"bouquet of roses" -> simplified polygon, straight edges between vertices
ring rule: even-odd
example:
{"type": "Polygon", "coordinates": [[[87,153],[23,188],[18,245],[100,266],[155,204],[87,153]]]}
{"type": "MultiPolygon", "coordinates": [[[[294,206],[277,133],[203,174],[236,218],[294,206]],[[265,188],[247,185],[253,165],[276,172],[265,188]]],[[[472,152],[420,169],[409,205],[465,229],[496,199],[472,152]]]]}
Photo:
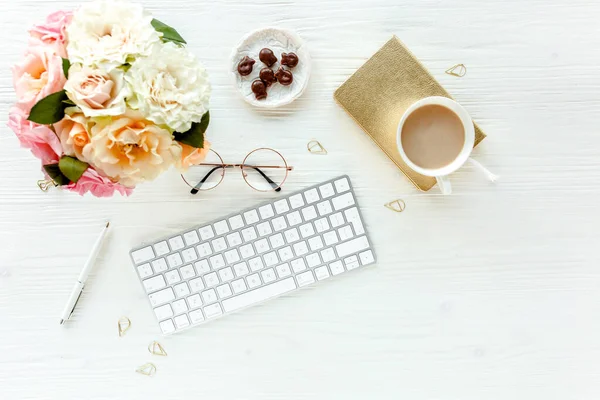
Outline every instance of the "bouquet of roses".
{"type": "Polygon", "coordinates": [[[127,196],[137,184],[154,179],[171,166],[184,169],[203,160],[210,146],[203,138],[209,122],[208,110],[211,88],[205,68],[184,46],[186,42],[174,29],[150,16],[139,4],[112,0],[100,0],[84,4],[74,12],[60,11],[49,15],[45,23],[33,27],[24,60],[12,69],[17,101],[10,111],[9,125],[23,145],[41,160],[47,179],[44,189],[50,184],[83,194],[89,192],[96,196],[110,196],[116,191],[127,196]]]}

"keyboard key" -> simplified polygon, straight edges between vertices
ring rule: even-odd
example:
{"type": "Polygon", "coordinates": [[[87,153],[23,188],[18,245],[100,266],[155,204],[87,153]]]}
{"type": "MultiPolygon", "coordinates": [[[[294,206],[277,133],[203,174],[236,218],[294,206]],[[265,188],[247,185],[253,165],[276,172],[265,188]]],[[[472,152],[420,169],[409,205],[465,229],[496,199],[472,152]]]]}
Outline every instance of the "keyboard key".
{"type": "Polygon", "coordinates": [[[154,309],[154,311],[158,320],[164,320],[164,319],[172,317],[174,314],[172,309],[170,305],[166,304],[162,306],[154,309]]]}
{"type": "Polygon", "coordinates": [[[264,265],[261,258],[260,257],[256,257],[256,258],[251,259],[248,261],[250,268],[253,272],[255,272],[264,268],[264,265]]]}
{"type": "Polygon", "coordinates": [[[187,284],[188,283],[183,282],[173,287],[177,297],[180,298],[184,297],[190,294],[190,290],[187,284]]]}
{"type": "Polygon", "coordinates": [[[209,261],[212,268],[214,270],[220,269],[226,265],[223,256],[220,254],[218,254],[214,256],[209,258],[209,261]]]}
{"type": "Polygon", "coordinates": [[[247,288],[245,281],[242,279],[237,279],[231,283],[232,288],[234,293],[240,293],[248,289],[247,288]]]}
{"type": "Polygon", "coordinates": [[[300,240],[300,236],[298,231],[295,227],[284,232],[284,235],[287,243],[290,244],[300,240]]]}
{"type": "Polygon", "coordinates": [[[338,211],[351,206],[355,204],[355,201],[353,196],[351,192],[339,196],[332,199],[332,203],[335,210],[338,211]]]}
{"type": "Polygon", "coordinates": [[[161,241],[161,242],[154,244],[154,249],[157,257],[167,254],[171,251],[170,250],[168,246],[166,241],[161,241]]]}
{"type": "Polygon", "coordinates": [[[241,262],[243,263],[239,263],[233,266],[233,268],[237,277],[239,277],[247,275],[249,272],[248,266],[246,262],[241,262]]]}
{"type": "Polygon", "coordinates": [[[290,210],[289,206],[286,199],[282,199],[280,200],[275,202],[274,205],[276,213],[279,215],[283,214],[290,210]]]}
{"type": "Polygon", "coordinates": [[[321,233],[330,229],[330,226],[328,221],[327,218],[323,218],[316,220],[314,223],[314,225],[318,233],[321,233]]]}
{"type": "Polygon", "coordinates": [[[230,217],[228,220],[230,226],[233,231],[238,230],[244,227],[244,222],[241,215],[235,215],[237,216],[230,217]]]}
{"type": "Polygon", "coordinates": [[[303,209],[302,210],[302,214],[304,218],[305,221],[309,221],[318,217],[315,207],[311,205],[303,209]]]}
{"type": "Polygon", "coordinates": [[[219,284],[220,282],[218,276],[216,272],[212,272],[204,276],[204,280],[206,284],[207,287],[213,287],[219,284]]]}
{"type": "Polygon", "coordinates": [[[336,251],[339,257],[341,258],[354,253],[360,252],[369,248],[369,244],[366,236],[362,236],[347,242],[340,244],[336,246],[336,251]]]}
{"type": "Polygon", "coordinates": [[[300,228],[300,232],[303,238],[307,238],[315,234],[315,232],[312,224],[308,223],[307,224],[301,225],[300,228]]]}
{"type": "Polygon", "coordinates": [[[213,318],[222,315],[223,313],[220,305],[218,303],[206,307],[204,308],[204,312],[207,318],[213,318]]]}
{"type": "Polygon", "coordinates": [[[153,268],[154,268],[155,273],[160,273],[166,271],[168,268],[166,261],[164,258],[160,258],[151,262],[153,268]]]}
{"type": "Polygon", "coordinates": [[[338,227],[344,225],[345,221],[343,217],[342,213],[337,213],[330,216],[329,219],[333,227],[338,227]]]}
{"type": "Polygon", "coordinates": [[[268,252],[270,253],[266,253],[263,257],[265,265],[268,267],[272,266],[278,263],[279,261],[277,256],[275,252],[268,252]]]}
{"type": "Polygon", "coordinates": [[[328,248],[320,252],[321,257],[324,263],[327,263],[336,259],[337,258],[333,249],[332,248],[328,248]]]}
{"type": "Polygon", "coordinates": [[[262,237],[270,234],[273,232],[269,222],[267,221],[257,225],[257,229],[260,236],[262,237]]]}
{"type": "Polygon", "coordinates": [[[178,270],[172,270],[165,273],[165,277],[170,286],[181,281],[181,278],[179,273],[178,270]]]}
{"type": "Polygon", "coordinates": [[[217,297],[216,293],[214,289],[209,289],[209,290],[202,292],[202,298],[205,304],[209,304],[217,301],[217,297]]]}
{"type": "Polygon", "coordinates": [[[357,235],[361,235],[365,233],[365,230],[361,220],[359,212],[357,208],[353,206],[353,208],[345,210],[344,214],[348,222],[352,224],[354,231],[357,235]]]}
{"type": "Polygon", "coordinates": [[[294,257],[294,254],[291,247],[289,246],[283,248],[278,251],[279,255],[279,257],[283,263],[284,262],[290,260],[294,257]]]}
{"type": "Polygon", "coordinates": [[[182,237],[181,236],[177,236],[170,239],[169,240],[169,244],[172,250],[174,251],[179,250],[185,247],[185,245],[182,237]]]}
{"type": "Polygon", "coordinates": [[[167,257],[167,261],[170,268],[175,268],[180,266],[183,265],[183,261],[179,253],[174,253],[168,256],[167,257]]]}
{"type": "Polygon", "coordinates": [[[315,268],[314,272],[317,279],[318,280],[323,280],[329,278],[330,276],[329,272],[326,266],[322,266],[322,267],[315,268]]]}
{"type": "Polygon", "coordinates": [[[277,248],[285,245],[285,241],[282,234],[280,233],[277,234],[269,237],[270,245],[271,243],[271,248],[275,249],[277,248]]]}
{"type": "Polygon", "coordinates": [[[288,227],[285,218],[282,216],[275,218],[271,221],[274,231],[277,232],[281,231],[287,228],[288,227]]]}
{"type": "Polygon", "coordinates": [[[165,303],[170,302],[175,299],[175,295],[173,289],[169,287],[165,289],[154,293],[149,295],[150,303],[151,301],[152,306],[157,306],[165,303]]]}
{"type": "Polygon", "coordinates": [[[207,260],[200,260],[194,264],[197,274],[198,275],[203,275],[211,271],[209,264],[207,260]]]}
{"type": "Polygon", "coordinates": [[[266,219],[273,217],[275,215],[272,206],[269,204],[266,205],[261,207],[260,206],[259,211],[260,215],[263,220],[266,219]]]}
{"type": "Polygon", "coordinates": [[[358,257],[355,255],[354,255],[343,260],[347,270],[351,270],[356,268],[360,266],[360,265],[358,261],[358,257]]]}
{"type": "Polygon", "coordinates": [[[368,251],[364,252],[359,254],[359,255],[362,265],[367,265],[375,262],[373,254],[371,250],[368,251]]]}
{"type": "Polygon", "coordinates": [[[321,264],[321,260],[318,253],[314,253],[306,256],[306,260],[309,268],[313,268],[321,264]]]}
{"type": "Polygon", "coordinates": [[[254,243],[255,247],[258,254],[261,254],[269,250],[270,250],[270,248],[267,240],[265,239],[261,239],[255,242],[254,243]]]}
{"type": "Polygon", "coordinates": [[[239,232],[235,232],[233,233],[228,235],[227,237],[227,241],[229,245],[229,247],[235,247],[240,245],[243,243],[240,235],[239,232]]]}
{"type": "Polygon", "coordinates": [[[171,318],[160,323],[160,326],[161,330],[164,334],[168,334],[173,332],[175,331],[175,327],[171,318]]]}
{"type": "Polygon", "coordinates": [[[261,285],[261,282],[258,274],[256,273],[251,275],[250,275],[246,278],[248,285],[249,288],[254,288],[261,285]]]}
{"type": "Polygon", "coordinates": [[[299,287],[302,287],[311,284],[315,282],[315,279],[312,272],[311,271],[307,271],[305,272],[297,275],[296,278],[298,282],[299,287]]]}
{"type": "Polygon", "coordinates": [[[241,231],[245,243],[252,241],[258,237],[256,231],[254,227],[250,227],[246,228],[241,231]]]}
{"type": "Polygon", "coordinates": [[[322,198],[327,198],[332,196],[335,195],[335,191],[332,184],[331,183],[327,183],[327,184],[320,186],[319,189],[320,193],[322,198]]]}
{"type": "Polygon", "coordinates": [[[293,245],[294,252],[296,255],[297,256],[301,256],[308,253],[308,246],[305,240],[301,242],[299,242],[293,245]]]}
{"type": "Polygon", "coordinates": [[[336,261],[330,264],[329,265],[329,266],[333,275],[337,275],[343,273],[345,270],[343,265],[341,261],[336,261]]]}
{"type": "Polygon", "coordinates": [[[341,228],[337,230],[337,232],[339,236],[341,241],[345,241],[350,239],[354,237],[354,235],[351,227],[349,225],[341,228]]]}
{"type": "Polygon", "coordinates": [[[293,278],[288,278],[262,287],[225,300],[222,303],[226,312],[231,312],[282,294],[293,290],[297,288],[293,278]]]}
{"type": "Polygon", "coordinates": [[[194,261],[198,259],[196,252],[193,247],[183,250],[181,253],[183,257],[184,262],[187,263],[194,261]]]}
{"type": "Polygon", "coordinates": [[[201,298],[199,294],[195,294],[186,298],[190,309],[194,309],[200,307],[202,304],[201,298]]]}
{"type": "Polygon", "coordinates": [[[149,246],[142,249],[132,252],[131,254],[135,264],[140,264],[155,258],[154,252],[152,248],[152,247],[149,246]]]}
{"type": "Polygon", "coordinates": [[[326,246],[330,246],[334,244],[339,243],[339,240],[337,235],[335,231],[331,231],[324,234],[323,233],[323,238],[325,242],[326,246]]]}
{"type": "Polygon", "coordinates": [[[219,296],[220,300],[221,299],[231,296],[233,294],[230,286],[228,285],[230,284],[224,284],[217,287],[217,292],[219,296]]]}
{"type": "Polygon", "coordinates": [[[227,250],[227,245],[225,239],[222,237],[218,237],[220,238],[215,239],[211,242],[212,248],[213,248],[215,252],[220,252],[225,250],[226,248],[227,250]]]}
{"type": "Polygon", "coordinates": [[[183,280],[186,280],[195,276],[196,275],[193,267],[191,266],[193,265],[187,265],[179,269],[181,275],[183,280]]]}
{"type": "Polygon", "coordinates": [[[205,286],[201,278],[199,277],[200,278],[193,279],[189,281],[190,289],[191,287],[191,292],[197,293],[199,292],[205,288],[205,286]]]}
{"type": "Polygon", "coordinates": [[[302,223],[302,218],[299,211],[294,211],[286,216],[290,227],[298,225],[302,223]]]}
{"type": "Polygon", "coordinates": [[[276,280],[275,270],[272,268],[270,268],[261,272],[261,275],[265,284],[268,283],[270,283],[276,280]]]}
{"type": "Polygon", "coordinates": [[[201,322],[204,321],[204,317],[201,310],[197,310],[189,313],[189,317],[193,325],[201,322]]]}
{"type": "Polygon", "coordinates": [[[232,269],[231,267],[227,267],[220,270],[219,271],[219,275],[222,282],[226,282],[231,280],[234,278],[234,274],[232,269]]]}
{"type": "Polygon", "coordinates": [[[297,209],[304,206],[305,204],[304,200],[301,194],[297,194],[295,195],[294,195],[289,198],[289,202],[291,206],[292,209],[297,209]]]}
{"type": "Polygon", "coordinates": [[[304,271],[307,269],[306,265],[303,258],[298,258],[300,259],[293,260],[290,264],[294,272],[297,273],[304,271]]]}
{"type": "Polygon", "coordinates": [[[235,248],[224,253],[225,254],[225,258],[228,264],[230,264],[230,265],[237,262],[241,259],[239,254],[237,250],[235,248]]]}
{"type": "Polygon", "coordinates": [[[257,211],[255,210],[251,210],[244,213],[244,219],[246,220],[246,224],[251,225],[249,224],[253,224],[259,221],[259,217],[257,211]]]}
{"type": "Polygon", "coordinates": [[[291,275],[291,271],[290,266],[288,263],[283,263],[285,264],[278,265],[276,268],[277,273],[280,278],[283,278],[291,275]]]}
{"type": "Polygon", "coordinates": [[[147,279],[143,281],[143,284],[148,294],[149,293],[165,288],[167,286],[164,278],[161,274],[152,278],[147,279]]]}
{"type": "Polygon", "coordinates": [[[138,272],[141,278],[143,279],[153,275],[153,271],[150,265],[151,264],[146,263],[137,267],[138,272]]]}
{"type": "Polygon", "coordinates": [[[342,193],[350,189],[349,183],[346,177],[341,179],[334,182],[336,190],[338,193],[342,193]]]}
{"type": "Polygon", "coordinates": [[[187,303],[186,303],[184,299],[181,299],[176,301],[171,304],[175,315],[177,315],[188,311],[187,303]]]}
{"type": "Polygon", "coordinates": [[[317,204],[317,209],[318,211],[320,216],[325,216],[331,214],[333,211],[332,205],[331,205],[330,201],[327,200],[325,201],[317,204]]]}
{"type": "Polygon", "coordinates": [[[226,221],[224,220],[223,220],[213,224],[214,230],[217,236],[219,236],[225,234],[229,232],[229,228],[226,221]]]}
{"type": "Polygon", "coordinates": [[[315,251],[319,250],[324,247],[322,240],[320,236],[316,236],[312,238],[308,240],[308,241],[311,251],[315,251]]]}
{"type": "Polygon", "coordinates": [[[190,324],[187,315],[183,314],[184,315],[180,315],[174,318],[175,325],[176,325],[178,329],[182,329],[189,326],[190,324]]]}
{"type": "Polygon", "coordinates": [[[310,204],[316,202],[321,199],[320,198],[316,188],[315,190],[314,188],[304,192],[304,195],[306,199],[307,204],[310,204]]]}
{"type": "Polygon", "coordinates": [[[246,244],[248,245],[241,246],[239,249],[240,254],[243,259],[245,259],[251,257],[255,255],[255,252],[253,246],[250,244],[246,244]]]}
{"type": "Polygon", "coordinates": [[[205,241],[211,239],[215,236],[214,232],[211,226],[209,225],[204,227],[203,227],[198,230],[203,241],[205,241]]]}
{"type": "Polygon", "coordinates": [[[200,240],[197,232],[195,231],[191,231],[184,234],[184,239],[186,243],[187,246],[190,246],[195,244],[199,242],[200,240]]]}
{"type": "Polygon", "coordinates": [[[199,257],[206,257],[212,254],[213,253],[209,243],[202,243],[196,247],[197,252],[199,257]]]}

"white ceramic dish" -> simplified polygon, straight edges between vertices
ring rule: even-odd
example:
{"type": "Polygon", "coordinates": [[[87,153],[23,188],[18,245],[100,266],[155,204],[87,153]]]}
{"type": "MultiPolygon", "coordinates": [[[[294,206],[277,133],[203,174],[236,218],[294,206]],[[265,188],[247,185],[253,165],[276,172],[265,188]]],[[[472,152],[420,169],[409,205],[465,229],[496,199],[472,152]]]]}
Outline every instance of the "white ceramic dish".
{"type": "Polygon", "coordinates": [[[296,33],[288,30],[273,27],[269,27],[248,33],[233,51],[230,60],[230,66],[236,87],[244,99],[252,105],[263,108],[274,108],[289,104],[302,95],[307,86],[311,70],[311,62],[309,53],[305,43],[296,33]],[[267,99],[257,100],[251,89],[252,82],[259,77],[260,70],[266,66],[259,59],[259,51],[264,48],[271,48],[278,60],[271,68],[275,71],[280,67],[281,52],[293,52],[300,58],[297,66],[290,69],[293,74],[293,81],[291,85],[285,86],[275,83],[267,89],[267,99]],[[245,55],[256,61],[251,74],[247,76],[241,76],[237,70],[238,63],[245,55]]]}

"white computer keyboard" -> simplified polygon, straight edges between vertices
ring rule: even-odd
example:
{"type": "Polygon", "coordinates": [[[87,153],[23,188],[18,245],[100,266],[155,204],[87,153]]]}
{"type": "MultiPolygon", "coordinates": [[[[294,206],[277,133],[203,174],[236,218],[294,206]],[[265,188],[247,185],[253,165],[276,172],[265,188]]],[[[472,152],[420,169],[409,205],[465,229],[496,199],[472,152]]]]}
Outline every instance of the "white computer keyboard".
{"type": "Polygon", "coordinates": [[[348,176],[342,176],[276,200],[268,202],[235,214],[133,249],[130,254],[135,267],[163,333],[170,334],[214,319],[314,283],[375,262],[375,257],[348,176]]]}

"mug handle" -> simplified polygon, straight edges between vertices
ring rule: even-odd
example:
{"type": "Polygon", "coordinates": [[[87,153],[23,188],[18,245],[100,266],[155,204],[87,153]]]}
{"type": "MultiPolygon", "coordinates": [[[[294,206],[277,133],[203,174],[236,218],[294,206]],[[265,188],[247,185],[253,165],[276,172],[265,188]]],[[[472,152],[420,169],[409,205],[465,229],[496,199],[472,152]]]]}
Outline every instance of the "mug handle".
{"type": "Polygon", "coordinates": [[[440,177],[435,177],[442,194],[445,195],[450,195],[452,192],[452,186],[448,177],[449,176],[438,176],[440,177]]]}

